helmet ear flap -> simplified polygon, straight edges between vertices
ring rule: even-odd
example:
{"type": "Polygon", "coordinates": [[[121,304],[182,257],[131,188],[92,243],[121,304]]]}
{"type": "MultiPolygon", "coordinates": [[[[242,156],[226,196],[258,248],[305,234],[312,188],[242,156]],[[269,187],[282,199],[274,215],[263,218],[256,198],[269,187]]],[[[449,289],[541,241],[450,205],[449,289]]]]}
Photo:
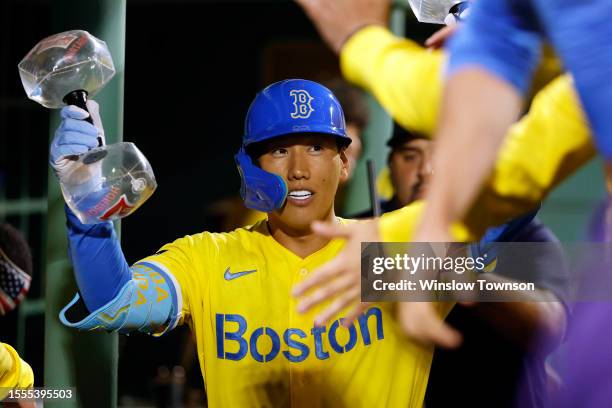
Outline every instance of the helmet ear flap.
{"type": "Polygon", "coordinates": [[[265,212],[271,212],[279,208],[284,204],[288,190],[285,181],[278,175],[271,173],[265,171],[253,164],[251,157],[246,152],[245,148],[241,147],[239,151],[235,156],[235,161],[241,177],[241,183],[240,194],[247,208],[265,212]]]}

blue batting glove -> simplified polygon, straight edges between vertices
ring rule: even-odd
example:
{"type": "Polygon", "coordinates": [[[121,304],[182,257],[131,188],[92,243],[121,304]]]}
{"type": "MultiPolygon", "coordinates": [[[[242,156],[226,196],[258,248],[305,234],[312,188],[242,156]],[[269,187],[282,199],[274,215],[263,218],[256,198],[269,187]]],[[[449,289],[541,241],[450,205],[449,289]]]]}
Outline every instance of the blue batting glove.
{"type": "Polygon", "coordinates": [[[50,148],[50,163],[61,180],[63,174],[67,171],[73,161],[73,156],[82,154],[93,148],[98,147],[98,137],[103,137],[103,132],[100,121],[98,111],[98,104],[94,101],[88,101],[87,104],[90,113],[76,106],[72,105],[64,107],[60,113],[62,120],[56,132],[50,148]],[[97,127],[84,120],[91,115],[97,127]]]}

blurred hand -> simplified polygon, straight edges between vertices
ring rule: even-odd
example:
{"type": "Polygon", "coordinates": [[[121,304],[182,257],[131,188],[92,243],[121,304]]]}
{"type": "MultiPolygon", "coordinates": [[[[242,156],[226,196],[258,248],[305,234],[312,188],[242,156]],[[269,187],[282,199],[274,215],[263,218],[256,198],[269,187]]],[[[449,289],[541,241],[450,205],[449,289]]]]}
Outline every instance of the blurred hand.
{"type": "Polygon", "coordinates": [[[446,348],[456,348],[462,343],[462,337],[460,333],[442,320],[436,312],[433,303],[427,302],[400,302],[398,305],[398,317],[400,326],[405,334],[411,339],[425,345],[434,345],[446,348]]]}
{"type": "Polygon", "coordinates": [[[313,22],[323,39],[334,52],[339,53],[342,47],[349,37],[363,27],[370,25],[374,25],[387,26],[390,0],[296,0],[313,22]]]}
{"type": "Polygon", "coordinates": [[[436,223],[436,225],[432,225],[433,223],[428,222],[428,218],[424,217],[421,221],[421,223],[417,229],[413,238],[413,242],[453,242],[454,240],[449,232],[451,225],[450,223],[444,224],[436,223]]]}
{"type": "Polygon", "coordinates": [[[345,317],[343,325],[349,326],[356,317],[365,310],[368,304],[360,302],[361,284],[361,242],[376,242],[380,241],[378,230],[378,220],[374,220],[360,221],[346,226],[328,223],[314,222],[312,226],[314,232],[328,238],[339,238],[347,240],[343,250],[333,259],[314,271],[309,277],[294,287],[293,295],[302,298],[298,306],[298,312],[303,313],[326,301],[332,301],[331,305],[316,317],[315,324],[323,325],[343,309],[353,303],[354,306],[345,317]]]}
{"type": "Polygon", "coordinates": [[[425,41],[425,46],[432,49],[437,49],[442,48],[449,39],[455,34],[457,30],[460,26],[459,24],[452,25],[446,26],[437,31],[432,35],[425,41]]]}
{"type": "MultiPolygon", "coordinates": [[[[348,327],[370,304],[359,302],[361,289],[361,242],[380,242],[378,219],[357,222],[346,226],[326,223],[314,222],[312,228],[317,234],[330,238],[339,238],[347,240],[344,249],[333,259],[316,270],[306,279],[294,287],[293,295],[302,298],[298,305],[298,312],[303,313],[326,301],[331,301],[331,305],[315,318],[315,324],[321,326],[328,322],[344,308],[354,304],[346,316],[342,324],[348,327]]],[[[398,317],[400,325],[406,335],[412,339],[426,345],[433,344],[448,348],[458,347],[462,340],[462,335],[445,323],[437,314],[432,303],[423,302],[398,303],[398,317]]]]}

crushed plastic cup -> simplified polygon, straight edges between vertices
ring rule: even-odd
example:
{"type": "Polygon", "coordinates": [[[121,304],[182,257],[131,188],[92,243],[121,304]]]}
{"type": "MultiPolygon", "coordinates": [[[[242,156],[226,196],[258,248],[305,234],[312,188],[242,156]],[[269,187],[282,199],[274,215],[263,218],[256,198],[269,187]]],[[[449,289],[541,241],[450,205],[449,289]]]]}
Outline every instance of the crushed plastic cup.
{"type": "Polygon", "coordinates": [[[93,149],[79,156],[77,160],[72,162],[60,181],[62,194],[67,204],[83,224],[92,224],[119,219],[129,215],[138,209],[153,193],[157,186],[153,171],[147,159],[133,143],[124,142],[93,149]]]}

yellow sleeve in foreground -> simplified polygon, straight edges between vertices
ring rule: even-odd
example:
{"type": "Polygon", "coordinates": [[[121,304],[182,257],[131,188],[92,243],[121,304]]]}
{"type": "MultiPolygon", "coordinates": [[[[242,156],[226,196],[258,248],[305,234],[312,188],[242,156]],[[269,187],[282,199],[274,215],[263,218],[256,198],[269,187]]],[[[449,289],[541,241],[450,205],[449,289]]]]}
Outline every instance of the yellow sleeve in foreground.
{"type": "MultiPolygon", "coordinates": [[[[362,29],[349,38],[340,53],[341,70],[346,79],[370,92],[398,123],[407,129],[431,136],[434,132],[440,106],[443,87],[444,68],[446,61],[445,53],[440,50],[428,50],[411,40],[396,36],[385,27],[372,25],[362,29]]],[[[535,74],[530,95],[533,95],[561,73],[561,65],[549,47],[545,47],[542,61],[535,74]]]]}
{"type": "Polygon", "coordinates": [[[340,55],[341,70],[347,79],[370,92],[402,127],[427,135],[432,134],[436,123],[442,88],[442,70],[446,59],[442,51],[428,51],[413,41],[395,36],[386,28],[379,26],[367,26],[351,36],[343,48],[340,55]]]}
{"type": "MultiPolygon", "coordinates": [[[[0,343],[0,389],[15,388],[28,388],[32,387],[34,382],[33,371],[29,365],[19,357],[18,353],[10,346],[8,344],[0,343]]],[[[4,399],[8,392],[0,390],[0,400],[4,399]]]]}
{"type": "Polygon", "coordinates": [[[572,78],[568,75],[563,75],[552,82],[536,95],[527,115],[511,127],[502,147],[495,166],[494,171],[465,220],[470,229],[476,233],[483,232],[487,226],[500,224],[535,207],[561,182],[594,157],[596,153],[591,136],[591,131],[573,87],[572,78]]]}
{"type": "MultiPolygon", "coordinates": [[[[587,162],[596,154],[591,138],[591,133],[573,88],[571,76],[565,75],[554,80],[537,95],[533,102],[529,113],[511,128],[504,142],[493,173],[466,218],[465,225],[471,233],[458,225],[453,232],[453,236],[460,241],[470,237],[479,237],[487,227],[500,224],[535,207],[553,188],[587,162]]],[[[410,241],[421,211],[418,205],[411,205],[395,212],[387,214],[381,218],[380,230],[383,241],[410,241]]]]}

